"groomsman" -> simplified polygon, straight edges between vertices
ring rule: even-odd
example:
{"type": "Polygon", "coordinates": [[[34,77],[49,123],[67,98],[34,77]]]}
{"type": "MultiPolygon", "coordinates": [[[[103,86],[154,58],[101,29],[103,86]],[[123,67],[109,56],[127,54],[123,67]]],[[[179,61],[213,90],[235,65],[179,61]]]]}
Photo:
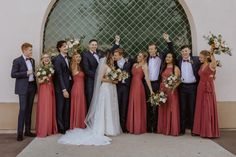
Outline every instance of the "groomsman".
{"type": "Polygon", "coordinates": [[[72,79],[70,69],[70,65],[68,56],[67,52],[68,50],[66,42],[66,41],[61,40],[63,41],[58,41],[57,45],[57,49],[60,54],[56,57],[53,60],[53,64],[55,69],[54,82],[55,86],[56,104],[56,110],[57,124],[59,133],[65,134],[66,130],[68,130],[70,125],[70,98],[69,94],[71,89],[72,79]]]}
{"type": "MultiPolygon", "coordinates": [[[[162,65],[162,64],[164,61],[165,56],[166,52],[162,52],[162,53],[157,51],[157,46],[153,43],[152,43],[148,45],[149,58],[148,59],[149,76],[151,83],[151,84],[153,91],[154,92],[156,93],[159,89],[160,84],[158,79],[159,79],[160,72],[162,65]]],[[[152,107],[150,103],[148,103],[147,110],[147,128],[148,132],[156,132],[157,128],[158,109],[152,107]]],[[[168,48],[168,52],[173,52],[173,43],[170,41],[169,36],[167,33],[164,33],[163,36],[164,40],[167,42],[168,48]]],[[[148,89],[146,89],[147,100],[150,95],[150,93],[148,89]]]]}
{"type": "Polygon", "coordinates": [[[181,78],[182,82],[180,85],[180,115],[181,135],[185,134],[186,124],[187,119],[189,122],[189,127],[192,132],[194,117],[195,105],[196,99],[197,85],[199,80],[198,71],[200,67],[201,64],[198,57],[196,56],[192,56],[190,47],[185,45],[186,46],[182,46],[181,51],[181,56],[178,60],[178,65],[181,70],[181,78]]]}
{"type": "Polygon", "coordinates": [[[93,39],[89,41],[89,50],[82,53],[82,63],[85,74],[85,90],[87,101],[87,108],[88,110],[93,96],[94,82],[96,70],[99,62],[99,59],[103,56],[98,52],[97,47],[98,49],[98,43],[96,39],[93,39]]]}
{"type": "MultiPolygon", "coordinates": [[[[131,79],[131,74],[132,64],[129,60],[124,58],[124,51],[122,48],[118,48],[114,50],[114,54],[115,66],[116,68],[126,72],[129,74],[129,77],[126,79],[122,81],[119,81],[117,85],[118,102],[119,106],[120,124],[123,131],[123,132],[127,132],[126,126],[127,112],[128,106],[129,94],[131,79]]],[[[116,45],[119,45],[120,36],[116,36],[116,45]]]]}
{"type": "Polygon", "coordinates": [[[24,135],[27,136],[31,137],[35,137],[35,134],[31,133],[31,118],[33,103],[37,88],[36,82],[36,78],[34,74],[35,70],[35,62],[33,58],[32,57],[32,45],[29,43],[24,43],[21,47],[23,54],[19,57],[15,59],[14,59],[12,68],[11,72],[11,76],[12,78],[16,78],[15,87],[15,94],[18,94],[19,98],[19,103],[20,107],[18,117],[17,142],[18,141],[22,141],[23,139],[23,134],[24,128],[25,126],[25,130],[24,135]]]}

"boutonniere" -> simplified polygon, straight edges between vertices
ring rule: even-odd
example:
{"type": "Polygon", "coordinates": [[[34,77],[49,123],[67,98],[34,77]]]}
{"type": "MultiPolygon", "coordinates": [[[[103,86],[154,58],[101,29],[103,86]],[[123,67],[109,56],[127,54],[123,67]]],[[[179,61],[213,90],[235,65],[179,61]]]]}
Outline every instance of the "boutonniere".
{"type": "Polygon", "coordinates": [[[194,63],[192,59],[190,59],[189,62],[191,64],[193,64],[194,63]]]}
{"type": "Polygon", "coordinates": [[[129,61],[128,58],[125,58],[125,62],[127,63],[129,61]]]}

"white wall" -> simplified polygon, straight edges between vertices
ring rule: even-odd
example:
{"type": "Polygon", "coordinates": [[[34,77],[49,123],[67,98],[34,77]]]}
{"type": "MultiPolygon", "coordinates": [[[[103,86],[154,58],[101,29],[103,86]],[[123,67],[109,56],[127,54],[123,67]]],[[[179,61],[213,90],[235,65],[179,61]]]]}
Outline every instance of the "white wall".
{"type": "MultiPolygon", "coordinates": [[[[10,79],[10,72],[12,64],[12,60],[21,54],[20,45],[25,41],[33,43],[34,58],[38,61],[40,52],[42,48],[42,34],[45,17],[49,10],[47,10],[54,0],[0,0],[0,44],[1,42],[0,51],[1,56],[0,59],[0,102],[18,102],[18,97],[14,93],[14,79],[10,79]]],[[[236,39],[234,36],[236,33],[236,20],[233,19],[236,14],[236,0],[179,0],[184,7],[190,19],[193,30],[193,36],[194,51],[196,53],[203,49],[207,49],[208,47],[202,36],[210,31],[217,33],[222,33],[223,36],[232,48],[235,55],[231,57],[227,56],[219,56],[223,64],[223,67],[218,69],[217,73],[216,88],[218,101],[236,101],[236,96],[235,92],[236,86],[235,79],[236,81],[236,62],[235,64],[236,56],[236,39]]]]}
{"type": "Polygon", "coordinates": [[[18,102],[18,97],[14,93],[14,86],[15,80],[10,78],[10,73],[13,59],[21,55],[20,45],[24,42],[29,42],[33,44],[33,56],[37,62],[39,57],[41,44],[41,32],[43,19],[47,9],[50,0],[0,0],[0,44],[1,42],[0,51],[1,56],[0,59],[0,102],[18,102]]]}

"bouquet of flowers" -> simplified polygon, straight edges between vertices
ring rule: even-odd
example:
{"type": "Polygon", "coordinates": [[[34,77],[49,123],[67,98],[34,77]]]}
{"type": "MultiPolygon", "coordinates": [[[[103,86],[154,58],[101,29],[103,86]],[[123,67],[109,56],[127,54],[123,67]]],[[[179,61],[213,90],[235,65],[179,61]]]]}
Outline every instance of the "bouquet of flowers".
{"type": "Polygon", "coordinates": [[[181,83],[181,79],[175,75],[173,74],[172,74],[168,77],[166,77],[168,78],[164,80],[164,84],[166,88],[173,89],[174,89],[181,83]]]}
{"type": "Polygon", "coordinates": [[[56,57],[59,53],[56,48],[50,48],[46,50],[45,53],[49,54],[51,57],[52,58],[56,57]]]}
{"type": "Polygon", "coordinates": [[[125,71],[120,70],[122,69],[118,69],[116,70],[118,74],[118,81],[123,81],[129,77],[129,74],[125,71]]]}
{"type": "Polygon", "coordinates": [[[67,42],[68,50],[68,55],[71,56],[72,56],[73,52],[78,51],[78,50],[83,51],[84,47],[82,45],[83,39],[85,38],[84,34],[83,36],[80,37],[82,38],[73,38],[75,37],[70,38],[66,38],[65,41],[67,42]]]}
{"type": "Polygon", "coordinates": [[[121,72],[120,70],[116,70],[115,68],[111,68],[111,71],[107,74],[107,78],[113,81],[118,80],[119,76],[121,72]]]}
{"type": "Polygon", "coordinates": [[[117,80],[118,81],[122,81],[128,78],[129,76],[129,74],[125,71],[120,70],[122,69],[118,69],[112,68],[111,70],[107,75],[108,79],[112,80],[113,81],[117,80]]]}
{"type": "Polygon", "coordinates": [[[222,35],[220,34],[218,34],[218,36],[215,35],[210,32],[211,33],[207,36],[203,36],[203,39],[204,37],[207,41],[208,39],[208,43],[212,48],[215,54],[221,55],[220,54],[222,53],[227,54],[231,56],[232,55],[231,50],[226,43],[222,38],[222,35]]]}
{"type": "Polygon", "coordinates": [[[49,77],[51,77],[54,73],[54,70],[52,64],[51,64],[47,66],[45,66],[43,65],[38,68],[36,74],[37,78],[41,79],[42,80],[46,77],[48,77],[48,78],[44,80],[44,83],[49,81],[49,77]]]}
{"type": "Polygon", "coordinates": [[[150,97],[148,101],[149,102],[151,103],[151,106],[158,106],[162,104],[166,103],[167,99],[167,95],[162,91],[160,92],[158,92],[150,97]]]}

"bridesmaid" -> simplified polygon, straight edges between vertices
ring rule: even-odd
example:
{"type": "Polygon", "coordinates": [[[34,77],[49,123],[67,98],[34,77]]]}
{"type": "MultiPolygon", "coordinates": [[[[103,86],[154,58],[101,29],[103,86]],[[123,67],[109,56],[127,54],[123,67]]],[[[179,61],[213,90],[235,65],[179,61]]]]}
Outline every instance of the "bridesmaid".
{"type": "MultiPolygon", "coordinates": [[[[38,90],[38,101],[36,115],[36,131],[37,137],[45,137],[57,133],[56,113],[55,102],[54,86],[52,81],[52,77],[51,74],[47,76],[45,76],[42,78],[38,78],[39,87],[38,90]]],[[[41,59],[41,63],[40,67],[45,67],[45,68],[49,67],[53,67],[52,66],[49,54],[44,54],[41,59]]]]}
{"type": "Polygon", "coordinates": [[[84,79],[85,75],[81,68],[80,63],[81,65],[81,55],[78,53],[76,52],[72,55],[71,68],[72,73],[73,77],[73,84],[71,92],[71,103],[70,122],[70,129],[79,128],[85,128],[85,122],[84,124],[86,113],[86,102],[84,88],[84,79]]]}
{"type": "Polygon", "coordinates": [[[200,135],[201,137],[214,138],[220,137],[220,133],[218,125],[217,105],[215,92],[214,85],[214,77],[217,65],[216,60],[213,54],[206,50],[204,50],[200,52],[199,59],[202,63],[201,67],[199,71],[200,81],[198,85],[197,94],[197,98],[195,112],[194,122],[193,133],[197,135],[200,135]]]}
{"type": "Polygon", "coordinates": [[[178,90],[177,88],[173,89],[167,89],[164,84],[164,82],[171,74],[175,74],[178,77],[180,77],[180,72],[179,68],[175,65],[176,59],[175,54],[169,52],[166,56],[163,66],[161,74],[161,78],[160,91],[164,91],[167,95],[167,102],[158,107],[158,121],[157,132],[165,135],[169,135],[178,136],[180,132],[180,118],[179,103],[178,90]]]}
{"type": "Polygon", "coordinates": [[[148,67],[146,62],[147,60],[148,54],[145,52],[140,52],[137,57],[137,63],[133,65],[132,72],[132,77],[130,90],[129,101],[128,109],[127,122],[127,129],[129,133],[138,134],[146,133],[147,128],[146,127],[146,100],[145,91],[143,83],[144,76],[151,94],[153,94],[153,93],[148,73],[148,67]]]}

